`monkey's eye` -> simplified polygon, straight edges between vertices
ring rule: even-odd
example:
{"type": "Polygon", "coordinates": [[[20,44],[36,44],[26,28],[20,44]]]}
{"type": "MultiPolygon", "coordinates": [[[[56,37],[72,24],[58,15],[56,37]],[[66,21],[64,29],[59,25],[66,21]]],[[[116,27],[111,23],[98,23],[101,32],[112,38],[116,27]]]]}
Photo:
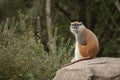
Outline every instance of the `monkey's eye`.
{"type": "Polygon", "coordinates": [[[79,25],[75,26],[77,25],[72,26],[73,29],[78,29],[79,27],[79,25]]]}

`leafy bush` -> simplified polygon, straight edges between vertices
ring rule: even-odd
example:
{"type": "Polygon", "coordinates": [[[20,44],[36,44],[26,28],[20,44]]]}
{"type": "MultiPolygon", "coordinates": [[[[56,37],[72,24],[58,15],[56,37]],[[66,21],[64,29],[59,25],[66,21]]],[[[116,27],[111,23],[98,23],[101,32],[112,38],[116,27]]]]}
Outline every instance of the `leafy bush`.
{"type": "Polygon", "coordinates": [[[51,53],[44,50],[44,45],[42,44],[40,38],[37,42],[34,36],[33,30],[32,30],[31,26],[27,25],[23,22],[20,22],[24,20],[15,21],[13,22],[14,19],[10,20],[11,19],[7,19],[7,20],[1,23],[1,27],[0,42],[0,80],[37,80],[51,80],[54,76],[57,69],[61,67],[67,62],[68,62],[71,56],[71,52],[73,51],[73,45],[71,45],[71,40],[69,39],[65,45],[64,37],[58,42],[60,42],[60,46],[58,43],[57,48],[57,53],[51,53]],[[27,29],[25,28],[28,27],[27,29]],[[19,30],[19,34],[18,32],[19,30]],[[8,28],[9,27],[11,28],[8,28]]]}

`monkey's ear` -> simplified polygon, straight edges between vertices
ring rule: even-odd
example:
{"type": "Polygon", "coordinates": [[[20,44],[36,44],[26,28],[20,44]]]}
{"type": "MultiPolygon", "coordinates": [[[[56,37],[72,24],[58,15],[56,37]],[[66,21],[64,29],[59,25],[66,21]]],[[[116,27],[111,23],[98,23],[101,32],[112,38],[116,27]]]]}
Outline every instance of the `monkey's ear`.
{"type": "Polygon", "coordinates": [[[82,25],[82,22],[77,21],[76,23],[79,25],[82,25]]]}
{"type": "Polygon", "coordinates": [[[84,23],[80,22],[79,21],[79,25],[82,25],[84,23]]]}

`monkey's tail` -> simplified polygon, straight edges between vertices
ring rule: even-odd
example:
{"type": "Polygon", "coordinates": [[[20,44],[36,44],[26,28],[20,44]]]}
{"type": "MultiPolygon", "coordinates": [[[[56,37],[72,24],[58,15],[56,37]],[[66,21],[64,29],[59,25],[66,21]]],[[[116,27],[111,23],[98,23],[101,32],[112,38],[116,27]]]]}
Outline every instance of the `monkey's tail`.
{"type": "Polygon", "coordinates": [[[92,59],[94,58],[87,57],[87,58],[82,59],[74,61],[74,62],[66,64],[61,68],[63,68],[76,63],[80,61],[92,59]]]}

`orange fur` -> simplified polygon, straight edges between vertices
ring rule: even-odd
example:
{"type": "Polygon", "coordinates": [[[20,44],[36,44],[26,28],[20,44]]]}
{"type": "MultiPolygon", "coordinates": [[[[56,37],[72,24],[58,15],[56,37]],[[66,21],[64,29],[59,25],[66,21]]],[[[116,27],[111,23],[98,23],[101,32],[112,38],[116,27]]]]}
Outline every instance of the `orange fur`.
{"type": "Polygon", "coordinates": [[[84,37],[84,38],[86,45],[82,45],[80,44],[78,45],[80,53],[81,53],[83,57],[87,57],[94,58],[95,57],[99,50],[99,45],[98,40],[94,33],[86,28],[82,31],[81,35],[85,36],[84,37]]]}

